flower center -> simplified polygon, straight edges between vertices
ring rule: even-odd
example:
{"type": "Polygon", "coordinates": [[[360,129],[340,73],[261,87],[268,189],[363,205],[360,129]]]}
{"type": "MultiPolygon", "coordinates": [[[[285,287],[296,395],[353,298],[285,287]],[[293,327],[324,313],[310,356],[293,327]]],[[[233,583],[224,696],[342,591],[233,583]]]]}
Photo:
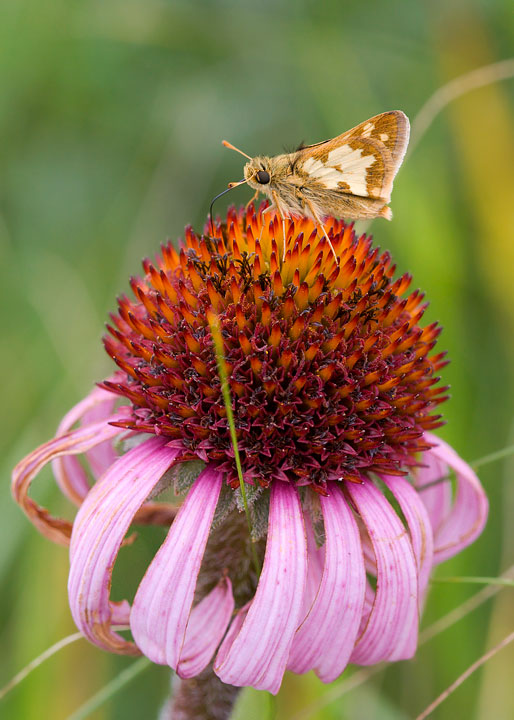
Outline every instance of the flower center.
{"type": "Polygon", "coordinates": [[[103,386],[131,400],[133,414],[122,426],[143,432],[163,434],[182,447],[184,456],[220,464],[233,484],[237,485],[231,442],[207,315],[214,312],[219,322],[245,479],[267,486],[275,478],[313,487],[323,493],[328,480],[362,481],[369,472],[400,474],[415,461],[415,454],[423,448],[422,431],[441,425],[440,416],[433,413],[447,389],[438,385],[437,371],[445,364],[444,354],[431,355],[440,328],[435,324],[419,327],[425,307],[420,291],[405,295],[411,281],[407,274],[393,281],[394,268],[388,253],[380,253],[367,236],[356,237],[352,226],[332,219],[325,224],[340,263],[336,262],[327,241],[307,218],[289,220],[286,235],[287,256],[282,262],[282,225],[277,216],[254,212],[252,205],[247,211],[229,211],[226,224],[216,227],[216,238],[198,237],[189,227],[180,254],[168,243],[156,263],[143,262],[145,277],[131,280],[135,301],[123,296],[104,345],[121,370],[116,380],[103,386]]]}

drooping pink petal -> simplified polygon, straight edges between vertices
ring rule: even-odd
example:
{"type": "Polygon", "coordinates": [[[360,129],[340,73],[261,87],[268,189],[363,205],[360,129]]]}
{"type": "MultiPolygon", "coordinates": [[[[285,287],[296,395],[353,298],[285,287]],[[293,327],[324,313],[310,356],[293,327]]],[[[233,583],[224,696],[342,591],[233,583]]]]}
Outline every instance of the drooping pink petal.
{"type": "Polygon", "coordinates": [[[89,491],[90,487],[87,473],[77,458],[72,455],[65,455],[52,462],[53,473],[57,483],[64,495],[77,506],[80,506],[83,500],[89,491]]]}
{"type": "Polygon", "coordinates": [[[361,543],[362,551],[366,573],[375,577],[377,573],[376,558],[371,541],[367,533],[365,525],[360,517],[356,517],[361,536],[361,543]]]}
{"type": "Polygon", "coordinates": [[[131,609],[130,603],[126,600],[124,600],[119,602],[111,601],[112,618],[111,619],[113,626],[129,626],[130,613],[131,609]]]}
{"type": "Polygon", "coordinates": [[[452,489],[447,466],[428,450],[422,454],[422,466],[414,471],[414,484],[418,491],[421,499],[426,508],[430,518],[433,534],[437,533],[439,527],[450,510],[452,501],[452,489]]]}
{"type": "Polygon", "coordinates": [[[301,505],[296,489],[285,483],[277,482],[272,485],[266,552],[262,571],[256,593],[238,632],[230,632],[222,643],[213,668],[223,682],[237,686],[251,686],[277,694],[287,663],[294,634],[301,620],[302,604],[307,571],[306,540],[301,505]]]}
{"type": "MultiPolygon", "coordinates": [[[[68,412],[61,422],[57,431],[56,437],[66,434],[78,421],[85,430],[89,424],[98,427],[98,422],[104,419],[106,423],[121,419],[121,415],[128,410],[123,405],[114,417],[112,414],[112,409],[117,399],[113,393],[97,387],[91,393],[68,412]]],[[[90,489],[90,478],[76,456],[69,454],[65,454],[52,460],[52,467],[57,483],[65,496],[69,498],[75,505],[80,506],[90,489]]],[[[114,462],[117,457],[112,444],[113,437],[123,435],[124,431],[119,428],[112,430],[105,440],[94,445],[90,449],[83,451],[90,467],[94,479],[98,479],[114,462]]],[[[138,511],[134,521],[139,524],[156,524],[170,526],[176,513],[176,508],[169,503],[149,501],[145,503],[138,511]]]]}
{"type": "Polygon", "coordinates": [[[88,494],[77,515],[73,528],[70,549],[70,571],[68,588],[71,612],[77,626],[86,637],[99,646],[110,651],[137,654],[137,648],[111,629],[113,618],[113,607],[109,600],[112,572],[117,553],[138,509],[166,471],[175,461],[178,451],[166,447],[166,438],[152,437],[129,451],[117,460],[88,494]]]}
{"type": "MultiPolygon", "coordinates": [[[[99,406],[108,405],[112,408],[116,398],[114,394],[98,387],[94,387],[90,393],[66,413],[59,424],[56,435],[62,435],[69,431],[73,426],[85,417],[89,413],[99,406]]],[[[91,421],[102,419],[113,413],[100,412],[100,417],[91,418],[91,421]]]]}
{"type": "MultiPolygon", "coordinates": [[[[366,577],[365,590],[363,608],[360,625],[359,626],[358,637],[361,637],[367,627],[369,620],[375,601],[375,591],[366,577]]],[[[374,577],[376,577],[376,573],[375,571],[374,577]]],[[[363,539],[361,535],[361,541],[363,539]]]]}
{"type": "MultiPolygon", "coordinates": [[[[87,460],[93,475],[97,480],[113,463],[118,458],[111,442],[105,442],[96,446],[86,453],[87,460]]],[[[118,398],[111,393],[104,391],[108,397],[105,397],[103,401],[93,407],[85,413],[82,419],[82,424],[87,424],[108,417],[113,413],[116,402],[118,398]]],[[[98,390],[103,390],[99,387],[98,390]]]]}
{"type": "Polygon", "coordinates": [[[323,682],[332,682],[343,671],[353,650],[359,627],[363,607],[365,586],[365,570],[358,527],[352,512],[348,506],[340,489],[335,483],[329,483],[329,497],[320,497],[325,527],[325,559],[322,577],[318,592],[308,616],[297,630],[291,651],[288,668],[297,673],[303,673],[313,668],[323,682]]]}
{"type": "Polygon", "coordinates": [[[452,507],[441,522],[435,534],[434,541],[434,563],[440,563],[456,554],[473,542],[481,533],[485,525],[488,514],[488,500],[477,476],[468,464],[460,458],[454,450],[446,443],[435,436],[426,433],[428,441],[435,445],[426,453],[430,453],[456,473],[456,494],[452,507]]]}
{"type": "Polygon", "coordinates": [[[234,641],[237,637],[246,619],[247,615],[253,601],[249,601],[242,607],[238,610],[226,634],[222,644],[217,654],[215,664],[221,662],[226,655],[225,648],[230,648],[234,641]]]}
{"type": "Polygon", "coordinates": [[[230,621],[234,608],[234,601],[231,582],[228,577],[224,577],[212,591],[197,605],[192,610],[187,627],[185,638],[177,670],[179,677],[190,678],[202,672],[209,663],[224,635],[230,621]]]}
{"type": "MultiPolygon", "coordinates": [[[[48,462],[65,455],[75,455],[85,452],[96,445],[105,441],[110,440],[120,433],[120,429],[109,425],[105,419],[82,428],[77,429],[52,439],[32,452],[14,468],[12,476],[12,491],[14,498],[21,506],[25,513],[42,534],[57,543],[68,545],[71,534],[72,526],[70,522],[54,517],[27,495],[33,479],[48,462]]],[[[121,420],[123,415],[118,415],[110,417],[110,420],[121,420]]]]}
{"type": "Polygon", "coordinates": [[[307,543],[307,572],[305,589],[304,593],[301,617],[303,618],[302,622],[307,616],[318,592],[323,572],[325,552],[324,546],[318,549],[311,520],[309,515],[304,513],[304,520],[307,543]]]}
{"type": "Polygon", "coordinates": [[[418,630],[417,571],[413,550],[408,533],[396,513],[382,493],[370,480],[362,484],[347,483],[347,489],[366,527],[376,556],[377,574],[375,598],[368,622],[363,633],[358,640],[350,661],[358,664],[369,665],[386,660],[398,660],[406,657],[405,648],[411,647],[418,630]]]}
{"type": "MultiPolygon", "coordinates": [[[[418,598],[421,609],[433,562],[433,535],[429,515],[417,492],[405,478],[400,476],[382,476],[383,481],[395,497],[407,522],[411,538],[412,546],[417,566],[418,578],[418,598]]],[[[412,655],[415,651],[416,644],[412,649],[412,655]]]]}
{"type": "MultiPolygon", "coordinates": [[[[66,414],[59,425],[56,433],[57,437],[63,435],[71,430],[76,423],[80,422],[82,426],[96,423],[102,420],[109,420],[113,414],[116,400],[116,395],[96,386],[89,394],[66,414]]],[[[64,495],[68,497],[73,503],[79,506],[90,489],[87,473],[74,455],[64,455],[52,461],[52,468],[57,482],[64,495]]],[[[112,443],[109,439],[91,448],[86,454],[96,479],[114,462],[116,456],[112,447],[112,443]]]]}
{"type": "MultiPolygon", "coordinates": [[[[178,513],[163,544],[150,565],[136,593],[131,614],[131,628],[135,641],[144,654],[156,663],[169,665],[176,670],[181,660],[197,579],[222,483],[222,473],[208,465],[196,479],[178,513]]],[[[207,636],[205,644],[211,647],[211,639],[207,636]]]]}

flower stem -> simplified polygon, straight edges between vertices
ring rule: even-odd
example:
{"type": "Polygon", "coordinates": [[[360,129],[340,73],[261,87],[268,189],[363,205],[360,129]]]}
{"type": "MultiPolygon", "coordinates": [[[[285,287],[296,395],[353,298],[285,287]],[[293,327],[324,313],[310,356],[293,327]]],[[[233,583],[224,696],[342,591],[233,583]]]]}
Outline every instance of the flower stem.
{"type": "Polygon", "coordinates": [[[225,684],[215,675],[211,665],[206,670],[191,679],[182,679],[175,675],[173,676],[171,697],[164,707],[159,716],[163,720],[228,720],[232,713],[234,705],[241,688],[225,684]]]}
{"type": "MultiPolygon", "coordinates": [[[[247,499],[246,491],[237,439],[237,434],[235,426],[230,390],[225,364],[223,341],[218,316],[211,312],[208,312],[208,320],[214,344],[217,365],[221,383],[221,387],[230,433],[231,440],[234,452],[234,456],[240,487],[242,501],[247,520],[250,537],[252,537],[252,524],[247,499]]],[[[254,543],[251,543],[252,557],[257,575],[260,575],[260,565],[254,543]]]]}

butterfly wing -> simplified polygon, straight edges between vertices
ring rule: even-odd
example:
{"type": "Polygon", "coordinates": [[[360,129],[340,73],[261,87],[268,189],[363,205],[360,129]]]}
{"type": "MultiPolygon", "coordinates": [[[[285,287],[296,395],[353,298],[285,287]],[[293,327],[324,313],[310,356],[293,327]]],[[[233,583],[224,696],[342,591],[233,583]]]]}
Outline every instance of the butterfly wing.
{"type": "Polygon", "coordinates": [[[309,179],[327,189],[338,190],[347,194],[383,200],[386,205],[389,201],[394,179],[406,152],[409,136],[409,120],[402,111],[391,111],[376,116],[333,139],[305,147],[298,151],[296,162],[298,169],[308,175],[309,179]]]}

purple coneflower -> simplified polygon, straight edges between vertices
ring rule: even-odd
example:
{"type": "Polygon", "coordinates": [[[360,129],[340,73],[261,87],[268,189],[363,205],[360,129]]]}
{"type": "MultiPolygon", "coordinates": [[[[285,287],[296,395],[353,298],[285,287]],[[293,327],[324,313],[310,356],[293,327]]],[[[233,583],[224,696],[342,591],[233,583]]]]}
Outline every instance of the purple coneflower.
{"type": "Polygon", "coordinates": [[[444,353],[434,354],[438,325],[421,326],[425,306],[420,291],[409,292],[410,276],[395,279],[391,258],[343,222],[328,220],[326,227],[340,262],[307,218],[290,220],[282,262],[282,225],[273,214],[268,225],[251,205],[247,211],[229,211],[226,224],[216,226],[216,238],[200,237],[188,228],[179,254],[169,243],[155,262],[144,261],[144,277],[131,280],[134,299],[122,296],[104,345],[119,368],[64,418],[56,437],[23,460],[14,471],[13,494],[37,528],[54,541],[70,545],[69,599],[74,621],[87,638],[103,649],[124,654],[144,654],[154,662],[171,666],[181,678],[192,678],[211,666],[224,684],[278,691],[286,668],[301,674],[313,669],[324,682],[335,680],[349,662],[364,665],[413,657],[416,648],[419,617],[432,567],[463,549],[481,533],[487,516],[487,499],[474,472],[448,445],[428,432],[442,423],[436,408],[446,398],[437,373],[445,364],[444,353]],[[110,600],[111,575],[116,557],[133,522],[172,525],[140,584],[132,604],[110,600]],[[259,575],[252,565],[250,547],[211,330],[213,317],[220,328],[243,472],[253,524],[253,541],[262,569],[259,575]],[[62,491],[80,507],[73,524],[53,517],[26,494],[33,477],[50,460],[62,491]],[[180,508],[156,500],[158,494],[171,486],[184,497],[180,508]],[[112,625],[129,624],[134,642],[124,638],[112,625]],[[84,453],[90,472],[76,458],[84,453]]]}

